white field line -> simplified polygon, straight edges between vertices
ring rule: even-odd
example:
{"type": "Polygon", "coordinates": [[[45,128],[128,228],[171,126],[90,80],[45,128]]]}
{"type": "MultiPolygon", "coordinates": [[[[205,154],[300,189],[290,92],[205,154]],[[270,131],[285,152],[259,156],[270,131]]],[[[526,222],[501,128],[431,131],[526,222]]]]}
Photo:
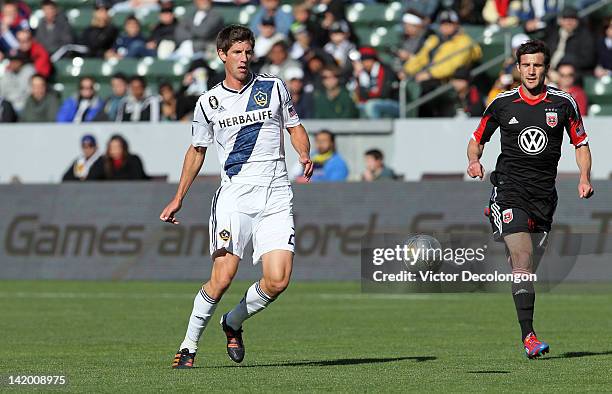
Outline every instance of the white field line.
{"type": "MultiPolygon", "coordinates": [[[[21,291],[17,292],[0,292],[0,299],[26,299],[30,298],[35,299],[153,299],[188,299],[193,298],[194,294],[178,293],[149,293],[95,292],[28,292],[21,291]]],[[[317,293],[308,295],[310,297],[331,300],[354,300],[377,299],[414,300],[445,299],[457,299],[457,296],[446,294],[373,294],[351,293],[317,293]]]]}
{"type": "MultiPolygon", "coordinates": [[[[195,293],[146,293],[112,292],[38,292],[34,291],[28,292],[20,291],[18,292],[0,292],[0,299],[133,299],[137,300],[142,299],[192,299],[195,293]]],[[[383,300],[433,300],[456,301],[465,300],[465,296],[470,293],[454,294],[449,293],[443,294],[393,294],[341,293],[314,293],[309,295],[310,298],[317,298],[327,300],[374,300],[378,299],[383,300]]],[[[571,299],[584,297],[582,294],[556,294],[544,293],[548,297],[571,299]]],[[[481,296],[485,293],[476,293],[475,296],[481,296]]]]}

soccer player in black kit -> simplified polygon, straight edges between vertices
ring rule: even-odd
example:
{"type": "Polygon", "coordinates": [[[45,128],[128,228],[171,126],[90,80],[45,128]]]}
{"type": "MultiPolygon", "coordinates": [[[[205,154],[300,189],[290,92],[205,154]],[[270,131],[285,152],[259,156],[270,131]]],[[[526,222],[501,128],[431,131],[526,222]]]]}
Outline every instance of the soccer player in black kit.
{"type": "MultiPolygon", "coordinates": [[[[483,178],[484,170],[480,162],[484,147],[496,129],[500,127],[501,139],[501,150],[495,169],[490,178],[494,187],[490,199],[490,219],[496,241],[504,241],[514,275],[534,273],[544,251],[557,203],[555,182],[565,130],[575,148],[576,159],[580,172],[578,191],[579,198],[588,198],[594,193],[590,180],[591,157],[588,141],[577,104],[569,94],[545,85],[545,79],[550,63],[550,51],[543,42],[532,39],[519,47],[516,54],[521,83],[520,87],[499,94],[486,109],[481,120],[468,145],[467,153],[469,162],[467,172],[469,176],[483,178]]],[[[528,358],[536,358],[548,352],[550,345],[537,339],[533,326],[535,295],[533,283],[525,280],[512,284],[512,292],[522,333],[522,341],[528,358]]]]}

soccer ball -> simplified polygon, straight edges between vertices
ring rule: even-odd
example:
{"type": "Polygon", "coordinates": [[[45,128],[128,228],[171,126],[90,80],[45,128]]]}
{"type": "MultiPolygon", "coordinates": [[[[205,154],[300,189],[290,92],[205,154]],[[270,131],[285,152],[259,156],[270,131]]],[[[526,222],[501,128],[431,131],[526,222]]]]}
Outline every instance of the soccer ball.
{"type": "Polygon", "coordinates": [[[408,257],[404,259],[404,263],[408,271],[413,272],[430,271],[437,272],[441,266],[443,261],[442,256],[442,247],[439,241],[435,238],[431,236],[423,234],[417,234],[407,239],[406,244],[408,251],[408,257]]]}

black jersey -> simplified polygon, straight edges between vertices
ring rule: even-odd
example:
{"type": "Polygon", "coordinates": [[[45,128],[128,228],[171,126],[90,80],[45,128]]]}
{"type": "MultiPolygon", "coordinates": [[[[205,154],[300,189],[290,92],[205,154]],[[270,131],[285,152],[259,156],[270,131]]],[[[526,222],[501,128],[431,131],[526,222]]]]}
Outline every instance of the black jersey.
{"type": "Polygon", "coordinates": [[[498,187],[512,190],[528,198],[546,198],[555,192],[555,182],[563,138],[564,130],[568,133],[571,143],[576,147],[586,144],[588,140],[576,102],[569,94],[551,87],[546,87],[543,93],[535,99],[529,99],[523,93],[523,88],[519,87],[499,94],[486,109],[479,125],[472,138],[481,144],[487,143],[498,126],[501,131],[501,152],[497,161],[495,170],[491,175],[491,182],[498,187]]]}

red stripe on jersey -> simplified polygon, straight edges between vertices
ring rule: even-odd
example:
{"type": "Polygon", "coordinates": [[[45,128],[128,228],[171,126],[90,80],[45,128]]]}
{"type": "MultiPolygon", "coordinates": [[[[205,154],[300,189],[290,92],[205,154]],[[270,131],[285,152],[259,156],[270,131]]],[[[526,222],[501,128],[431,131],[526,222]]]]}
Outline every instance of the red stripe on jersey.
{"type": "Polygon", "coordinates": [[[473,136],[476,141],[476,142],[480,143],[481,140],[485,129],[488,122],[491,117],[491,115],[487,115],[483,116],[478,127],[474,133],[473,132],[473,136]]]}
{"type": "Polygon", "coordinates": [[[587,137],[586,131],[584,129],[583,123],[581,119],[577,119],[571,116],[570,121],[570,128],[569,132],[571,143],[575,146],[577,146],[584,142],[587,137]]]}
{"type": "Polygon", "coordinates": [[[519,94],[523,101],[530,105],[535,105],[545,100],[547,95],[547,89],[545,85],[543,93],[532,99],[528,98],[524,93],[523,85],[521,85],[518,90],[519,94]]]}

